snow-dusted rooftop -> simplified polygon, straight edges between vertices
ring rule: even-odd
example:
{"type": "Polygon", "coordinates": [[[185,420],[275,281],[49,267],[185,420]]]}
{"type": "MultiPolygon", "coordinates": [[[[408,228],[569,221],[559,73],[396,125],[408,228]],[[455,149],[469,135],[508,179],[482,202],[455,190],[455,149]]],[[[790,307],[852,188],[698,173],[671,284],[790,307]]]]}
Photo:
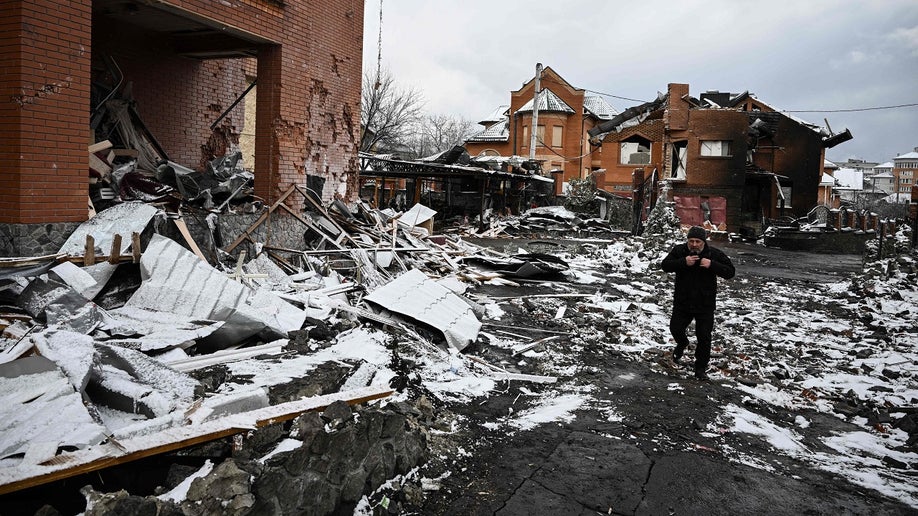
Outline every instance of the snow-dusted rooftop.
{"type": "Polygon", "coordinates": [[[607,120],[620,113],[602,97],[593,95],[588,95],[584,97],[584,108],[598,118],[607,120]]]}
{"type": "Polygon", "coordinates": [[[834,177],[836,181],[836,187],[846,189],[859,190],[863,190],[863,172],[859,170],[848,168],[840,168],[834,172],[834,177]]]}
{"type": "MultiPolygon", "coordinates": [[[[549,89],[547,88],[539,92],[538,99],[538,109],[541,111],[551,111],[558,112],[575,113],[575,111],[565,102],[549,89]]],[[[528,112],[533,110],[533,103],[532,100],[523,105],[517,112],[528,112]]]]}

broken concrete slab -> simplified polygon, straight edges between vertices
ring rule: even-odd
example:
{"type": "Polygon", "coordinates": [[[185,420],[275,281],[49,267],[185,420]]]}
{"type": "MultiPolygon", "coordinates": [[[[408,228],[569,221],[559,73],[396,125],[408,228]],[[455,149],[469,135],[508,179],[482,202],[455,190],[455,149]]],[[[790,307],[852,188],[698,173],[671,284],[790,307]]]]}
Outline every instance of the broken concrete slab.
{"type": "Polygon", "coordinates": [[[142,284],[128,301],[126,306],[181,315],[194,318],[225,322],[223,326],[204,340],[208,345],[220,349],[228,347],[256,334],[269,338],[285,337],[287,332],[300,329],[306,317],[305,313],[268,291],[256,290],[230,279],[226,275],[200,260],[176,242],[154,234],[141,260],[142,284]]]}
{"type": "Polygon", "coordinates": [[[468,304],[450,290],[431,279],[417,269],[413,269],[367,295],[364,299],[393,312],[406,316],[429,325],[443,333],[449,345],[460,351],[477,339],[481,324],[468,304]]]}

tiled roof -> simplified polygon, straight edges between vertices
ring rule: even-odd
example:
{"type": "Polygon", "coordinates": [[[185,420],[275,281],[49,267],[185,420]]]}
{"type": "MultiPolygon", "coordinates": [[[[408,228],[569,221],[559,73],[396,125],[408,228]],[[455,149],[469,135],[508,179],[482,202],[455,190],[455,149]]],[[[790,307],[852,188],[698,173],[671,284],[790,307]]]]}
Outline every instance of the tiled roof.
{"type": "Polygon", "coordinates": [[[599,96],[584,96],[584,108],[595,116],[600,119],[607,120],[618,114],[617,110],[603,98],[599,96]]]}
{"type": "Polygon", "coordinates": [[[509,141],[509,118],[505,116],[498,121],[492,124],[480,132],[472,136],[465,141],[469,142],[509,141]]]}
{"type": "Polygon", "coordinates": [[[484,118],[479,121],[479,124],[488,126],[505,118],[506,118],[507,112],[510,106],[506,105],[501,105],[496,108],[488,115],[484,118]]]}
{"type": "MultiPolygon", "coordinates": [[[[541,111],[547,111],[573,113],[576,113],[572,108],[549,89],[546,88],[541,91],[538,96],[538,109],[541,111]]],[[[533,110],[533,103],[531,99],[517,111],[520,112],[528,112],[533,110]]]]}

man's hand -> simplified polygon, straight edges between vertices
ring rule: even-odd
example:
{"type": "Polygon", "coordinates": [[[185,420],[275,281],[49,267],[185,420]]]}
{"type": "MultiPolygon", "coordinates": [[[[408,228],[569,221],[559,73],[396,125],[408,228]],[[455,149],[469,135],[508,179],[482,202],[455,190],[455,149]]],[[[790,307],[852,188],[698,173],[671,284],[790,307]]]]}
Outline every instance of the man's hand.
{"type": "Polygon", "coordinates": [[[703,268],[709,268],[711,265],[711,260],[707,258],[701,258],[700,262],[700,266],[703,268]]]}
{"type": "Polygon", "coordinates": [[[686,263],[686,265],[690,267],[695,265],[697,261],[701,258],[697,255],[689,255],[685,257],[686,263]]]}

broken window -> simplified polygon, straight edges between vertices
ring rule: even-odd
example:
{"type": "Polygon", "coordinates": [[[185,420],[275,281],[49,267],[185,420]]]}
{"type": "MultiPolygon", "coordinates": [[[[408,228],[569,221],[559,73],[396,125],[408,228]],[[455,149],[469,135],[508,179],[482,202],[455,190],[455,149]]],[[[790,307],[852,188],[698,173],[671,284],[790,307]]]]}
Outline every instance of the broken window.
{"type": "Polygon", "coordinates": [[[552,137],[552,147],[563,147],[562,140],[563,134],[563,130],[562,126],[556,126],[553,126],[552,137]]]}
{"type": "Polygon", "coordinates": [[[781,195],[780,193],[778,197],[776,205],[777,208],[790,208],[792,204],[791,203],[792,187],[780,185],[781,195]]]}
{"type": "Polygon", "coordinates": [[[727,157],[732,156],[731,141],[725,140],[704,140],[700,142],[701,144],[700,156],[719,157],[727,157]]]}
{"type": "Polygon", "coordinates": [[[638,165],[650,163],[650,157],[651,141],[637,136],[633,136],[620,143],[620,164],[638,165]]]}
{"type": "Polygon", "coordinates": [[[679,142],[673,142],[672,148],[671,178],[678,180],[685,180],[686,178],[687,141],[683,141],[679,142]]]}

